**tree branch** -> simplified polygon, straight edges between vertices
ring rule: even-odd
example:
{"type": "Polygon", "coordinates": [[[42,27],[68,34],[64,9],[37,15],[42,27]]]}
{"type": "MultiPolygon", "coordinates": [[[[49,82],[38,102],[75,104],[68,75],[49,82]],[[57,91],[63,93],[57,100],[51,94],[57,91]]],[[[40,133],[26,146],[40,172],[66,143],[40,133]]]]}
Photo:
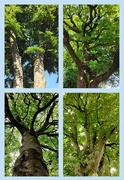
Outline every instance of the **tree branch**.
{"type": "Polygon", "coordinates": [[[64,23],[64,24],[69,27],[69,29],[77,33],[81,33],[82,32],[78,29],[73,20],[72,19],[71,23],[72,21],[74,26],[70,26],[65,20],[64,23]]]}
{"type": "Polygon", "coordinates": [[[18,118],[20,117],[18,115],[17,117],[19,120],[19,121],[16,120],[12,114],[12,112],[10,111],[8,99],[6,94],[5,97],[5,117],[6,117],[10,120],[11,124],[17,128],[20,132],[22,135],[24,131],[24,130],[29,128],[25,127],[18,122],[22,121],[18,118]]]}
{"type": "Polygon", "coordinates": [[[34,115],[32,119],[31,127],[30,128],[30,132],[34,132],[34,128],[33,128],[35,120],[36,120],[37,115],[43,111],[48,107],[58,98],[58,94],[56,94],[46,105],[41,108],[38,109],[38,110],[34,115]]]}
{"type": "Polygon", "coordinates": [[[117,70],[118,70],[119,66],[119,45],[118,48],[116,52],[115,53],[113,60],[113,62],[108,72],[105,73],[100,75],[100,76],[95,77],[94,79],[90,81],[90,87],[93,88],[98,86],[99,84],[100,83],[106,80],[108,80],[109,77],[117,70]]]}
{"type": "Polygon", "coordinates": [[[41,146],[42,147],[50,150],[56,153],[58,153],[58,150],[55,149],[46,145],[40,144],[41,146]]]}
{"type": "Polygon", "coordinates": [[[68,32],[64,29],[64,44],[68,50],[72,58],[78,67],[78,68],[82,65],[79,58],[77,56],[69,42],[69,36],[68,32]]]}
{"type": "Polygon", "coordinates": [[[47,115],[45,122],[41,128],[36,132],[37,136],[42,135],[40,134],[44,134],[43,133],[46,129],[49,124],[49,120],[53,111],[54,108],[56,104],[56,100],[52,105],[47,115]]]}
{"type": "Polygon", "coordinates": [[[47,135],[49,137],[53,137],[58,136],[58,133],[56,133],[44,132],[45,133],[41,133],[47,135]]]}

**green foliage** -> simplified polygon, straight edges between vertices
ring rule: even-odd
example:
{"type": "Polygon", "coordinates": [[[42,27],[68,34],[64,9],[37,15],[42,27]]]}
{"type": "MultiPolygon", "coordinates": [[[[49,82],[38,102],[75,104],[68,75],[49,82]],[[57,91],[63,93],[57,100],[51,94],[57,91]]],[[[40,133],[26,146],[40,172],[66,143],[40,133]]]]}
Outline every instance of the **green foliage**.
{"type": "Polygon", "coordinates": [[[5,151],[5,175],[8,176],[12,175],[13,171],[13,165],[15,164],[13,164],[17,157],[19,152],[18,151],[18,150],[20,146],[20,142],[21,138],[20,134],[17,129],[13,128],[5,128],[5,148],[6,146],[5,151]]]}
{"type": "Polygon", "coordinates": [[[44,54],[44,66],[48,73],[57,73],[58,71],[58,6],[56,5],[6,5],[5,8],[5,63],[5,81],[6,87],[12,87],[12,82],[14,73],[13,71],[12,54],[10,46],[10,39],[13,33],[14,33],[16,37],[17,43],[19,49],[19,53],[22,59],[22,63],[24,78],[24,86],[27,87],[33,87],[33,66],[34,58],[35,58],[37,54],[42,53],[44,54]]]}
{"type": "MultiPolygon", "coordinates": [[[[46,162],[51,162],[48,165],[50,176],[57,176],[58,174],[58,107],[57,102],[52,112],[50,113],[51,110],[50,110],[53,105],[52,102],[49,104],[56,94],[48,93],[42,93],[44,94],[38,93],[8,93],[10,94],[6,94],[9,104],[9,108],[10,112],[8,111],[6,112],[5,121],[5,172],[5,176],[11,176],[13,172],[13,168],[15,159],[16,159],[19,154],[19,149],[21,145],[21,136],[19,130],[16,129],[14,124],[9,116],[11,111],[14,120],[15,119],[20,125],[21,123],[22,127],[24,127],[28,128],[31,132],[32,130],[32,123],[34,119],[34,122],[33,127],[34,133],[36,133],[42,128],[45,123],[47,123],[47,125],[44,130],[43,134],[41,133],[38,138],[40,144],[43,149],[43,156],[46,162]],[[41,109],[46,106],[47,107],[43,110],[41,109]],[[49,112],[51,117],[48,117],[49,112]]],[[[7,106],[5,106],[5,109],[7,109],[7,106]]]]}
{"type": "MultiPolygon", "coordinates": [[[[21,30],[22,27],[21,26],[19,22],[17,21],[16,14],[18,14],[18,15],[22,13],[22,11],[20,7],[21,6],[16,5],[18,6],[14,5],[10,6],[7,5],[5,8],[5,28],[9,29],[10,32],[13,31],[17,33],[19,37],[20,36],[22,35],[21,30]]],[[[8,33],[6,32],[5,32],[6,34],[8,33]]]]}
{"type": "MultiPolygon", "coordinates": [[[[116,51],[119,44],[119,6],[117,5],[65,5],[64,8],[64,29],[68,32],[69,36],[69,42],[75,54],[85,68],[86,65],[86,69],[87,77],[91,76],[93,77],[97,77],[107,72],[109,72],[110,68],[112,65],[115,51],[116,51]]],[[[75,62],[74,58],[67,58],[69,53],[71,56],[71,51],[65,48],[64,51],[64,81],[65,87],[71,87],[67,78],[67,74],[71,74],[71,69],[73,69],[73,65],[72,60],[75,64],[75,62]],[[67,61],[70,61],[69,67],[65,66],[67,61]]],[[[109,81],[110,85],[111,86],[115,86],[119,83],[116,83],[113,78],[113,82],[109,81]]],[[[87,78],[88,81],[93,80],[87,78]]],[[[76,77],[76,71],[75,73],[75,79],[76,77]]],[[[118,79],[118,76],[115,77],[118,79]]],[[[77,63],[76,66],[78,67],[77,63]]]]}
{"type": "Polygon", "coordinates": [[[102,167],[105,171],[98,171],[99,176],[119,176],[119,94],[115,93],[77,93],[66,93],[64,96],[64,153],[64,176],[75,176],[74,170],[77,163],[81,163],[85,172],[88,164],[92,163],[93,157],[97,156],[99,144],[103,137],[107,139],[106,145],[104,153],[104,163],[102,167]],[[75,124],[78,132],[77,135],[77,139],[79,150],[77,153],[74,149],[74,146],[72,141],[72,137],[74,137],[73,132],[73,128],[75,124]],[[94,134],[96,135],[96,139],[95,144],[93,141],[94,134]],[[111,173],[111,168],[115,168],[115,173],[111,173]],[[86,145],[88,147],[85,149],[86,145]],[[95,153],[94,151],[95,148],[95,153]]]}
{"type": "Polygon", "coordinates": [[[44,49],[39,47],[33,46],[35,47],[28,47],[26,51],[24,51],[24,53],[31,54],[37,54],[38,52],[41,53],[39,52],[43,53],[44,51],[44,49]]]}
{"type": "Polygon", "coordinates": [[[63,86],[66,88],[70,87],[71,88],[75,88],[77,83],[76,81],[77,77],[77,68],[75,64],[71,59],[69,54],[65,52],[64,55],[64,59],[66,59],[66,61],[64,61],[64,79],[63,86]]]}

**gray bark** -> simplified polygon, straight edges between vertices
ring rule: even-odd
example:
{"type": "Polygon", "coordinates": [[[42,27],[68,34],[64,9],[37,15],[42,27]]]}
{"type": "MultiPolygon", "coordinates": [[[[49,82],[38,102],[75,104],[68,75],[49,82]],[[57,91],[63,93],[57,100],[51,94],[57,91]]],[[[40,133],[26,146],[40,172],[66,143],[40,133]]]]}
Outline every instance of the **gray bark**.
{"type": "Polygon", "coordinates": [[[13,176],[49,176],[48,170],[45,162],[43,158],[43,154],[42,149],[36,137],[35,136],[30,134],[28,129],[22,135],[22,145],[20,149],[20,154],[16,161],[14,165],[14,169],[13,176]]]}
{"type": "Polygon", "coordinates": [[[21,56],[19,55],[19,51],[17,43],[15,34],[12,32],[10,39],[10,43],[12,55],[13,63],[14,73],[14,77],[13,88],[23,88],[23,72],[21,62],[21,56]]]}
{"type": "Polygon", "coordinates": [[[46,86],[46,81],[44,71],[44,61],[43,63],[44,57],[42,53],[42,55],[38,54],[34,62],[34,88],[45,88],[46,86]]]}

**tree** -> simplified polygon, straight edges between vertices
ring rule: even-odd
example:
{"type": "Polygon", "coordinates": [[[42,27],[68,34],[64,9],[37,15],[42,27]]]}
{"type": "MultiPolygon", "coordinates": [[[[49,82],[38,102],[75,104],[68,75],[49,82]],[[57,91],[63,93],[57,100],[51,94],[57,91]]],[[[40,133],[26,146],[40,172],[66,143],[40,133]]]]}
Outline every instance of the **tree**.
{"type": "Polygon", "coordinates": [[[5,95],[5,138],[5,175],[8,176],[48,176],[57,175],[58,167],[58,108],[58,94],[42,93],[10,93],[5,95]]]}
{"type": "Polygon", "coordinates": [[[74,82],[76,88],[97,88],[101,82],[104,82],[115,75],[117,80],[119,81],[117,72],[119,71],[119,5],[65,5],[64,8],[64,67],[64,86],[69,88],[71,87],[69,82],[72,80],[73,82],[73,69],[76,77],[77,77],[74,82]],[[66,64],[73,64],[69,66],[66,64]],[[77,79],[77,85],[75,84],[77,79]],[[74,70],[76,66],[76,71],[74,70]]]}
{"type": "Polygon", "coordinates": [[[68,93],[64,95],[64,175],[67,176],[118,176],[119,174],[119,93],[72,93],[70,94],[68,93]]]}
{"type": "Polygon", "coordinates": [[[5,87],[24,88],[22,87],[46,88],[46,81],[44,73],[45,69],[49,73],[58,73],[58,5],[6,5],[5,8],[5,87]]]}

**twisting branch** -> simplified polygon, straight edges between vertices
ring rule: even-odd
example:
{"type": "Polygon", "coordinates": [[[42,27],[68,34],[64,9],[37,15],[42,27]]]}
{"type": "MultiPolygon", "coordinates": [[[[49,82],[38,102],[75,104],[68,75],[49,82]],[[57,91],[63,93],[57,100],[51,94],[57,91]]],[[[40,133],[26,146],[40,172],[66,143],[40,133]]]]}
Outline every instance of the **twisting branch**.
{"type": "Polygon", "coordinates": [[[31,127],[30,128],[30,132],[34,132],[34,128],[33,128],[35,120],[36,120],[37,115],[43,111],[48,107],[58,98],[58,94],[54,95],[56,96],[52,96],[54,97],[44,106],[38,109],[38,112],[37,110],[32,119],[31,127]]]}
{"type": "Polygon", "coordinates": [[[54,101],[47,115],[45,122],[41,128],[36,132],[37,136],[41,135],[46,129],[49,124],[49,120],[53,111],[54,108],[56,104],[56,100],[55,103],[54,101]]]}
{"type": "Polygon", "coordinates": [[[20,121],[19,116],[17,116],[17,120],[15,119],[10,110],[9,105],[8,98],[7,97],[7,93],[5,96],[5,117],[7,117],[13,125],[14,126],[19,130],[22,135],[24,131],[24,130],[28,128],[26,127],[25,127],[19,123],[20,121]]]}
{"type": "Polygon", "coordinates": [[[27,95],[25,92],[25,95],[24,102],[27,106],[26,110],[25,108],[26,112],[23,118],[20,119],[24,120],[25,120],[25,119],[28,115],[28,113],[30,105],[30,100],[29,98],[27,103],[26,101],[27,95]]]}
{"type": "Polygon", "coordinates": [[[97,87],[99,84],[100,83],[103,81],[107,80],[117,69],[118,71],[119,65],[119,45],[117,49],[117,50],[114,55],[113,60],[113,62],[108,72],[105,72],[105,73],[98,76],[92,80],[91,81],[90,83],[92,88],[97,87]]]}
{"type": "MultiPolygon", "coordinates": [[[[70,26],[65,20],[64,23],[64,24],[69,27],[69,29],[77,33],[81,33],[81,31],[77,28],[76,24],[75,26],[70,26]]],[[[73,25],[75,24],[74,21],[70,21],[73,22],[73,25]]]]}

